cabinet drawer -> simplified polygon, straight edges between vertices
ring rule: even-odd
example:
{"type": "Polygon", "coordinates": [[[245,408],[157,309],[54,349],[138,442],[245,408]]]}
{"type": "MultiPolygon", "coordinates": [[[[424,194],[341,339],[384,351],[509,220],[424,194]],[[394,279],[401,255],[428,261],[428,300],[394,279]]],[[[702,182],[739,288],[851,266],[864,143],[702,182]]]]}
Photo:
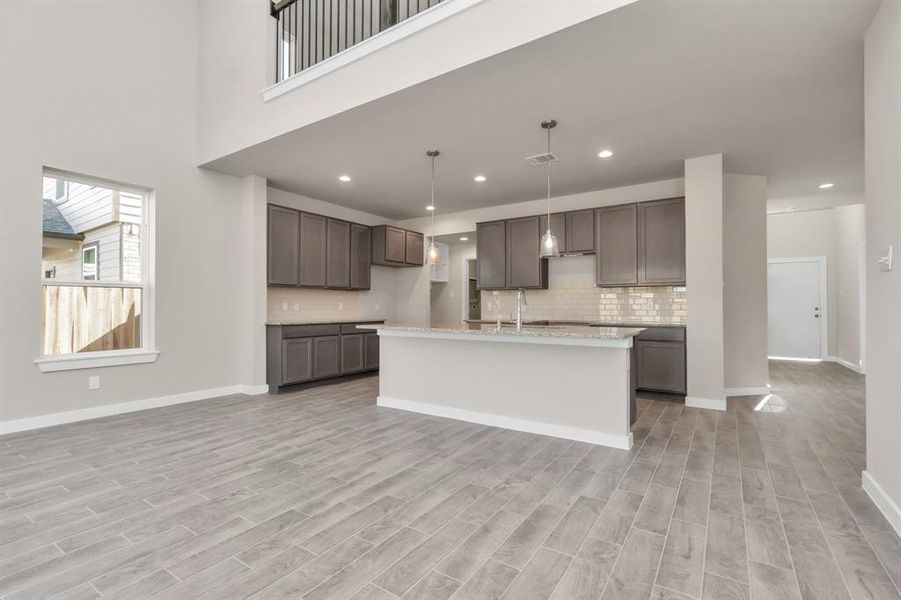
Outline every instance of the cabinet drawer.
{"type": "Polygon", "coordinates": [[[371,321],[367,322],[351,323],[341,324],[340,329],[340,334],[361,334],[370,333],[370,330],[362,329],[358,329],[356,325],[380,324],[385,321],[371,321]]]}
{"type": "Polygon", "coordinates": [[[338,335],[340,331],[340,325],[336,324],[318,324],[314,325],[294,325],[282,327],[282,339],[306,337],[327,336],[338,335]]]}
{"type": "Polygon", "coordinates": [[[683,327],[649,327],[637,335],[637,340],[670,341],[685,342],[686,338],[686,329],[683,327]]]}

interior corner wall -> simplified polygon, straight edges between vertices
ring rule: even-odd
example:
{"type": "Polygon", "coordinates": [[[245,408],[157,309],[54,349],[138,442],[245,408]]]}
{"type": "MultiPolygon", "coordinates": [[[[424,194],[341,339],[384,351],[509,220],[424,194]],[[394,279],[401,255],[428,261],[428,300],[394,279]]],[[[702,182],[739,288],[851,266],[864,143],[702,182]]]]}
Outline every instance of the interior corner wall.
{"type": "Polygon", "coordinates": [[[884,1],[865,35],[865,108],[866,262],[867,294],[866,376],[867,470],[864,474],[864,488],[901,534],[901,412],[901,370],[898,365],[901,354],[901,264],[901,178],[898,173],[901,162],[901,30],[901,2],[884,1]],[[878,260],[882,249],[890,245],[894,246],[894,265],[891,271],[880,270],[878,260]]]}
{"type": "Polygon", "coordinates": [[[717,154],[685,160],[686,275],[687,297],[687,372],[688,390],[686,405],[722,409],[726,408],[724,385],[724,326],[723,267],[724,187],[723,154],[717,154]]]}
{"type": "Polygon", "coordinates": [[[837,307],[836,341],[837,345],[834,355],[846,363],[863,367],[862,338],[862,328],[865,308],[862,304],[862,289],[865,288],[866,276],[861,259],[866,237],[865,208],[863,204],[848,205],[834,208],[835,219],[836,265],[837,276],[836,285],[837,307]]]}
{"type": "Polygon", "coordinates": [[[247,300],[235,291],[247,284],[241,261],[233,261],[236,231],[240,231],[245,184],[241,179],[196,168],[198,2],[38,2],[7,0],[0,2],[0,139],[0,303],[0,421],[14,420],[184,394],[195,394],[251,383],[243,380],[250,357],[244,337],[247,300]],[[156,345],[161,355],[154,363],[42,374],[33,362],[40,354],[41,302],[42,174],[43,165],[151,188],[155,196],[156,345]],[[92,375],[101,375],[101,389],[88,390],[87,379],[92,375]]]}
{"type": "Polygon", "coordinates": [[[769,378],[767,351],[767,224],[766,220],[767,178],[762,176],[726,174],[724,178],[723,223],[723,264],[724,376],[726,388],[759,391],[766,388],[769,378]]]}

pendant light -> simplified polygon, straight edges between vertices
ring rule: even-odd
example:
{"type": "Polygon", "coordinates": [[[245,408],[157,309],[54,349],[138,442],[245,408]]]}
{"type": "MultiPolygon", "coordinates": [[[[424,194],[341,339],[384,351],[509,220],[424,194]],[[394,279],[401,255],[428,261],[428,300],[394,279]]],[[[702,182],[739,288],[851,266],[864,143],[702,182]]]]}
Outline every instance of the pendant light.
{"type": "Polygon", "coordinates": [[[430,203],[427,208],[431,213],[431,221],[432,231],[428,253],[429,265],[435,265],[439,264],[441,259],[439,247],[437,246],[435,238],[435,215],[437,208],[435,201],[435,158],[441,154],[438,150],[430,150],[425,153],[431,159],[431,186],[430,190],[431,194],[430,203]]]}
{"type": "Polygon", "coordinates": [[[546,173],[547,191],[547,228],[542,238],[539,256],[543,258],[559,257],[560,253],[557,238],[553,234],[551,228],[551,218],[550,203],[551,197],[550,178],[551,156],[551,131],[557,124],[556,120],[550,119],[542,122],[541,127],[547,131],[546,173]]]}

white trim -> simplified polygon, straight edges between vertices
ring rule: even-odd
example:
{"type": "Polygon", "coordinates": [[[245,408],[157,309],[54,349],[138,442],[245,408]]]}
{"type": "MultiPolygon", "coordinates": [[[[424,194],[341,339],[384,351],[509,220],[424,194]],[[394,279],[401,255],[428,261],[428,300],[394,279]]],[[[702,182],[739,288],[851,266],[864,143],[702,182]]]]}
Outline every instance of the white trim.
{"type": "Polygon", "coordinates": [[[770,384],[765,386],[749,387],[741,387],[725,388],[724,392],[727,397],[746,396],[763,395],[771,393],[771,388],[770,384]]]}
{"type": "Polygon", "coordinates": [[[595,337],[587,337],[559,335],[553,335],[553,329],[548,330],[546,334],[541,331],[517,333],[508,327],[500,332],[473,332],[469,333],[449,331],[443,331],[439,329],[393,329],[391,325],[375,325],[359,326],[360,329],[372,329],[377,330],[380,336],[437,339],[506,343],[517,343],[593,347],[605,347],[619,349],[627,349],[633,346],[633,336],[612,339],[595,337]]]}
{"type": "Polygon", "coordinates": [[[483,0],[446,0],[419,13],[328,58],[284,80],[261,90],[262,101],[267,102],[373,53],[389,45],[397,42],[477,4],[483,0]]]}
{"type": "Polygon", "coordinates": [[[264,385],[234,385],[231,386],[202,390],[127,402],[105,405],[82,409],[0,422],[0,435],[24,431],[127,413],[213,398],[240,394],[255,395],[265,393],[269,389],[264,385]]]}
{"type": "Polygon", "coordinates": [[[685,396],[685,406],[690,407],[707,409],[724,411],[727,410],[727,399],[713,399],[685,396]]]}
{"type": "MultiPolygon", "coordinates": [[[[823,256],[808,257],[771,258],[767,259],[767,264],[801,263],[806,262],[815,262],[819,264],[819,271],[820,321],[820,360],[825,360],[828,354],[828,321],[829,317],[828,308],[828,270],[827,257],[823,256]]],[[[772,359],[781,359],[776,357],[769,357],[772,359]]]]}
{"type": "Polygon", "coordinates": [[[868,471],[864,470],[862,473],[862,487],[870,498],[892,526],[897,534],[901,536],[901,509],[895,501],[889,496],[868,471]]]}
{"type": "Polygon", "coordinates": [[[74,354],[47,356],[33,360],[41,372],[50,372],[97,368],[126,365],[150,363],[155,362],[159,356],[159,352],[139,349],[133,350],[120,350],[102,351],[74,354]]]}
{"type": "Polygon", "coordinates": [[[771,356],[767,356],[768,360],[775,361],[797,362],[814,363],[819,363],[823,362],[823,359],[817,358],[801,358],[789,357],[771,356]]]}
{"type": "Polygon", "coordinates": [[[860,369],[859,373],[864,374],[866,370],[866,308],[867,300],[866,279],[867,275],[866,242],[861,242],[859,250],[858,265],[859,270],[858,277],[858,301],[859,337],[858,348],[860,369]]]}
{"type": "Polygon", "coordinates": [[[853,363],[840,357],[839,356],[827,356],[826,361],[836,363],[841,365],[855,372],[860,374],[864,374],[864,371],[861,365],[853,363]]]}
{"type": "Polygon", "coordinates": [[[632,433],[625,435],[617,435],[579,428],[468,410],[438,405],[378,396],[377,406],[402,410],[513,430],[629,450],[632,446],[632,433]]]}

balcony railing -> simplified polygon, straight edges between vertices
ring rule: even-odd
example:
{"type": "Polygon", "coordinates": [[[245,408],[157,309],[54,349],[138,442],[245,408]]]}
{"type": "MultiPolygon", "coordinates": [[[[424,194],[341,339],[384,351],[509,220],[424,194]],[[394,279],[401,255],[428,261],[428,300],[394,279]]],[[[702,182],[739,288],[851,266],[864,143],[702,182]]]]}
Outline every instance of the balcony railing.
{"type": "Polygon", "coordinates": [[[282,81],[399,23],[441,2],[441,0],[282,0],[272,4],[271,15],[278,20],[277,32],[277,81],[282,81]]]}

